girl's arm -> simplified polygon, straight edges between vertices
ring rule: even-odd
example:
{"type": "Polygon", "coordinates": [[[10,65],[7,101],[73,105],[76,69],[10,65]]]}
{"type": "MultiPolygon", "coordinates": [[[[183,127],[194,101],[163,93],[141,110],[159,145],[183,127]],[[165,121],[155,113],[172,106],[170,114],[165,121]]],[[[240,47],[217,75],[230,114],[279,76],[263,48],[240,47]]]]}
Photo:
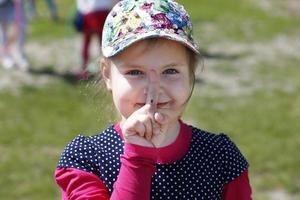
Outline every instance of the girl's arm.
{"type": "Polygon", "coordinates": [[[247,170],[242,173],[242,174],[232,181],[226,184],[224,187],[222,195],[222,200],[251,200],[251,188],[248,176],[248,170],[247,170]]]}
{"type": "Polygon", "coordinates": [[[149,147],[145,147],[137,145],[131,144],[125,144],[124,154],[121,157],[121,163],[122,163],[118,178],[114,185],[114,190],[112,194],[111,199],[116,200],[122,199],[131,200],[146,200],[150,199],[151,182],[151,178],[155,172],[155,151],[149,151],[149,147]]]}
{"type": "Polygon", "coordinates": [[[114,189],[111,198],[108,190],[103,182],[97,175],[77,169],[71,168],[57,168],[55,172],[55,178],[62,191],[62,199],[65,200],[87,200],[85,199],[94,200],[119,200],[123,199],[130,200],[145,200],[150,199],[151,177],[155,172],[155,165],[154,163],[155,151],[149,151],[149,148],[130,144],[125,144],[124,154],[121,157],[121,163],[122,163],[118,178],[114,185],[114,189]]]}
{"type": "Polygon", "coordinates": [[[99,177],[91,173],[83,171],[78,169],[72,168],[57,168],[55,171],[55,177],[56,183],[60,186],[62,193],[62,200],[87,200],[85,199],[94,200],[109,200],[109,194],[108,190],[104,184],[99,178],[99,177]]]}

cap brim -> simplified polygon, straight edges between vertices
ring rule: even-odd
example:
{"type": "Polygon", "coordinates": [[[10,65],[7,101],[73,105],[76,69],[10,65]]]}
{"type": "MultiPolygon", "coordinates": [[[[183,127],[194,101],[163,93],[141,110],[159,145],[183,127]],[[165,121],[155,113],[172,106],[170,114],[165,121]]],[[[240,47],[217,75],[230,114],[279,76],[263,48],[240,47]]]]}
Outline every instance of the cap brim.
{"type": "Polygon", "coordinates": [[[176,41],[182,44],[197,54],[200,54],[198,45],[195,43],[190,42],[189,40],[182,37],[174,33],[167,33],[160,30],[159,34],[158,32],[154,30],[155,31],[149,31],[145,33],[131,34],[127,35],[126,37],[120,38],[118,40],[111,44],[106,47],[102,47],[102,52],[104,57],[110,57],[114,56],[123,51],[130,46],[135,43],[139,41],[151,38],[165,38],[171,40],[176,41]]]}

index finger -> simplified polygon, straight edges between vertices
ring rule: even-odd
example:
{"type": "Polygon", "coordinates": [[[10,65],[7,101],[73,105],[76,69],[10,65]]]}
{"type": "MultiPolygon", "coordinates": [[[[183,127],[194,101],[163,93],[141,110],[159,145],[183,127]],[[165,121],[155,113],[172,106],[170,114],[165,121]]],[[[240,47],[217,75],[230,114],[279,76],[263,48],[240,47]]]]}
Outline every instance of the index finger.
{"type": "Polygon", "coordinates": [[[152,69],[149,73],[149,79],[147,91],[146,104],[149,104],[150,106],[150,113],[154,115],[154,114],[156,110],[158,98],[159,82],[158,74],[153,70],[152,69]]]}

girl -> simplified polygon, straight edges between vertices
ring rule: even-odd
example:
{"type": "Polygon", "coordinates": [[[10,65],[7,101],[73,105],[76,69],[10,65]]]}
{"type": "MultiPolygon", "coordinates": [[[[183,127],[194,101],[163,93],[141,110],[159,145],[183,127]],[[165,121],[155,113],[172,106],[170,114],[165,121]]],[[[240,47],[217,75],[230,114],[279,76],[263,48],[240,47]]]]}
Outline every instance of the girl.
{"type": "Polygon", "coordinates": [[[186,124],[180,119],[193,90],[195,66],[199,52],[192,35],[192,25],[184,8],[173,0],[123,0],[116,5],[107,17],[103,32],[102,49],[104,57],[101,62],[101,72],[107,87],[112,93],[114,103],[121,116],[121,120],[98,135],[89,137],[81,136],[76,137],[64,150],[55,173],[56,182],[61,187],[63,199],[124,199],[128,200],[165,199],[207,199],[246,200],[251,199],[251,190],[248,178],[247,162],[240,152],[225,134],[212,134],[186,124]]]}

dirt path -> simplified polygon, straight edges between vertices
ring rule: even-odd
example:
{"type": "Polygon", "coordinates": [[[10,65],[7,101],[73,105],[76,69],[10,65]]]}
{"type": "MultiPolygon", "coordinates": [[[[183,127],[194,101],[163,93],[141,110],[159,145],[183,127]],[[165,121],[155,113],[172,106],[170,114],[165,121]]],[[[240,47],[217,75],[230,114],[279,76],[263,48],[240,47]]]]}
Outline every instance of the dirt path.
{"type": "Polygon", "coordinates": [[[259,6],[263,9],[267,11],[276,16],[276,15],[285,16],[300,16],[300,1],[298,0],[283,0],[285,1],[279,0],[252,0],[255,4],[259,6]]]}
{"type": "Polygon", "coordinates": [[[265,65],[262,67],[270,66],[270,71],[277,67],[285,67],[285,64],[280,65],[284,59],[299,59],[300,45],[300,37],[294,36],[287,36],[283,35],[277,37],[270,41],[266,42],[260,42],[248,44],[238,43],[229,43],[231,42],[224,43],[212,44],[209,46],[209,50],[212,55],[217,55],[216,58],[206,58],[204,62],[204,71],[198,70],[198,77],[207,84],[199,88],[199,91],[205,95],[211,95],[215,96],[222,95],[239,95],[248,94],[258,89],[270,89],[279,87],[285,90],[293,90],[295,86],[292,83],[286,82],[283,87],[282,82],[277,82],[273,80],[262,80],[257,77],[257,70],[260,66],[265,65]],[[214,87],[208,87],[209,85],[214,87]]]}
{"type": "MultiPolygon", "coordinates": [[[[26,44],[26,51],[29,59],[32,66],[30,71],[26,72],[23,72],[16,69],[10,70],[6,70],[0,67],[0,89],[8,89],[15,90],[23,85],[30,85],[41,86],[52,81],[59,79],[64,77],[64,75],[69,75],[73,74],[80,69],[80,48],[81,42],[80,38],[74,38],[70,39],[63,39],[49,43],[47,42],[31,42],[26,44]]],[[[89,67],[94,69],[97,63],[98,59],[98,55],[99,49],[95,41],[91,47],[92,57],[91,64],[89,67]]]]}
{"type": "MultiPolygon", "coordinates": [[[[200,87],[201,93],[208,95],[236,95],[247,94],[266,85],[255,79],[255,73],[253,69],[260,63],[278,63],[282,57],[293,57],[297,58],[300,51],[300,37],[294,36],[287,36],[283,35],[277,37],[270,41],[261,43],[260,42],[248,44],[228,42],[209,45],[209,56],[205,58],[203,71],[198,70],[197,75],[198,79],[205,83],[205,87],[200,87]],[[227,69],[220,70],[225,62],[227,69]],[[235,70],[229,73],[223,70],[235,70]],[[250,81],[253,84],[243,84],[250,81]]],[[[38,73],[22,72],[15,70],[8,70],[0,69],[0,89],[9,88],[17,88],[22,85],[42,85],[50,81],[55,80],[61,76],[54,76],[66,73],[73,73],[79,69],[80,63],[79,53],[80,49],[80,41],[78,37],[73,39],[66,39],[49,43],[37,43],[39,42],[28,43],[26,49],[34,70],[39,72],[46,71],[51,71],[56,73],[38,73]]],[[[90,68],[94,70],[97,66],[98,58],[97,58],[99,50],[96,43],[92,46],[93,58],[90,68]]]]}

